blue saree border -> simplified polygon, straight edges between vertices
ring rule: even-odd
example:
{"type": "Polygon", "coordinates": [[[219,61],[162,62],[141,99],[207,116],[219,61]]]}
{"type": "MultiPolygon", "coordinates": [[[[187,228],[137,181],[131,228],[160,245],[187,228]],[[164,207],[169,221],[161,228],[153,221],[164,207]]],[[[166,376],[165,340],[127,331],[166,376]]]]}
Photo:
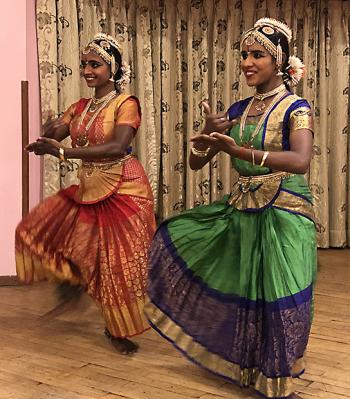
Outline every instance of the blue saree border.
{"type": "MultiPolygon", "coordinates": [[[[246,386],[240,384],[238,380],[229,377],[215,371],[205,366],[195,359],[189,355],[189,354],[176,344],[176,342],[174,341],[160,330],[146,315],[147,320],[150,325],[158,334],[169,342],[181,353],[190,361],[196,365],[209,372],[229,382],[234,384],[242,389],[246,389],[248,388],[253,389],[255,393],[256,393],[261,397],[269,399],[289,399],[290,395],[286,397],[268,397],[264,395],[260,392],[255,389],[252,385],[246,386]]],[[[282,378],[288,377],[293,378],[298,378],[305,372],[304,368],[300,373],[292,375],[284,376],[279,376],[282,378]]],[[[174,320],[173,320],[164,312],[169,318],[177,324],[174,320]]],[[[264,376],[267,378],[275,378],[273,377],[268,377],[264,376]]],[[[156,304],[154,305],[159,307],[156,304]]],[[[236,365],[239,366],[239,364],[236,365]]],[[[237,363],[232,363],[235,364],[237,363]]]]}
{"type": "Polygon", "coordinates": [[[229,117],[229,121],[230,120],[240,117],[243,113],[245,109],[249,103],[252,98],[252,96],[242,100],[238,101],[234,103],[228,108],[227,113],[229,117]]]}

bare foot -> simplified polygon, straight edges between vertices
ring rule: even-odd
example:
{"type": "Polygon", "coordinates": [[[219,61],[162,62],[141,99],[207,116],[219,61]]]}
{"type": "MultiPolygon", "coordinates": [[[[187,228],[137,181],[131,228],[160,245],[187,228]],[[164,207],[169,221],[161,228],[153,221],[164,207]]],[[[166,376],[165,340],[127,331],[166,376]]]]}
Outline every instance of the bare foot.
{"type": "Polygon", "coordinates": [[[302,399],[300,395],[299,397],[299,395],[295,393],[291,395],[290,398],[291,399],[302,399]]]}
{"type": "Polygon", "coordinates": [[[115,337],[111,335],[109,331],[105,329],[104,333],[109,340],[110,340],[112,344],[118,352],[125,355],[129,355],[137,352],[139,348],[137,344],[131,341],[126,338],[115,337]]]}

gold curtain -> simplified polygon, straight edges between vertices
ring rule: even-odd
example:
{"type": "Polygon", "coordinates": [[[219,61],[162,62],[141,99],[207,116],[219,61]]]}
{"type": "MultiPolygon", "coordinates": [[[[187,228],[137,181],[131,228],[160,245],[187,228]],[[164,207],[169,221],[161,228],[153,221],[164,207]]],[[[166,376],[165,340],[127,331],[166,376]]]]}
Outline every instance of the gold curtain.
{"type": "MultiPolygon", "coordinates": [[[[43,120],[51,109],[58,115],[74,101],[91,94],[79,76],[79,51],[99,30],[111,34],[119,40],[122,46],[124,59],[131,63],[133,74],[129,91],[139,97],[143,112],[143,122],[135,143],[136,151],[148,174],[157,202],[157,212],[161,218],[173,215],[187,208],[214,201],[230,191],[235,175],[227,155],[221,153],[200,171],[194,172],[188,168],[189,139],[200,130],[203,123],[202,101],[207,99],[214,111],[226,110],[231,103],[251,94],[240,74],[240,34],[261,17],[268,16],[286,21],[293,28],[294,40],[292,44],[307,66],[307,73],[297,93],[308,99],[314,108],[315,118],[315,137],[312,163],[308,177],[315,200],[317,219],[318,243],[320,247],[350,245],[349,160],[348,110],[349,102],[349,30],[350,2],[338,0],[244,0],[37,0],[39,51],[43,120]]],[[[76,173],[79,163],[75,161],[70,168],[47,156],[44,163],[43,194],[47,196],[76,181],[76,173]]]]}

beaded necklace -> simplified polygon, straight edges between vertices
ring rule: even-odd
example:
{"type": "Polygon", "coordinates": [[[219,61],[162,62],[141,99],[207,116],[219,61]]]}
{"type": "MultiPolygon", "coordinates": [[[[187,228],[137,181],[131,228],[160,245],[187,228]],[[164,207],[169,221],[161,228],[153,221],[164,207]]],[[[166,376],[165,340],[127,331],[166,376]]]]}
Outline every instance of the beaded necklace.
{"type": "Polygon", "coordinates": [[[285,86],[283,82],[282,84],[277,87],[274,89],[265,93],[258,93],[258,92],[254,94],[254,98],[258,100],[257,104],[255,105],[255,109],[258,111],[262,111],[266,108],[266,104],[264,103],[264,99],[265,99],[279,93],[280,92],[285,90],[285,86]]]}
{"type": "Polygon", "coordinates": [[[265,111],[261,117],[253,133],[248,141],[243,142],[243,134],[246,122],[247,117],[254,100],[254,96],[250,101],[245,110],[242,116],[240,123],[240,127],[239,134],[241,145],[246,148],[253,148],[253,142],[255,138],[259,133],[261,127],[272,109],[277,103],[281,99],[285,96],[286,92],[287,91],[283,91],[276,95],[276,96],[267,107],[265,111]]]}
{"type": "Polygon", "coordinates": [[[107,101],[115,96],[115,91],[110,91],[112,92],[106,93],[108,94],[100,98],[92,97],[92,103],[91,103],[89,111],[91,112],[95,112],[99,107],[97,106],[107,101]]]}
{"type": "MultiPolygon", "coordinates": [[[[77,146],[82,147],[86,146],[89,142],[88,137],[88,132],[89,130],[96,118],[102,110],[104,108],[108,105],[108,103],[118,95],[116,92],[111,92],[106,96],[105,96],[103,101],[98,109],[98,110],[91,118],[87,124],[78,135],[76,139],[76,142],[77,146]]],[[[84,120],[91,105],[93,101],[92,97],[86,105],[83,112],[82,112],[78,125],[77,130],[79,131],[84,120]]],[[[93,112],[97,111],[95,109],[93,112]]]]}

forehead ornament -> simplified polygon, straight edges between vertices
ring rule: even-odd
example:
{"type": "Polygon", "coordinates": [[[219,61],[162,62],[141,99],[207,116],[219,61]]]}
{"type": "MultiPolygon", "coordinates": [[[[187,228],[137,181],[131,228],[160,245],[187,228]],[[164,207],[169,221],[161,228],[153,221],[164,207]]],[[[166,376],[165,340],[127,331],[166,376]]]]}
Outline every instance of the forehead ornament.
{"type": "Polygon", "coordinates": [[[245,41],[247,46],[252,46],[255,42],[255,38],[253,34],[249,35],[246,39],[246,41],[245,41]]]}

